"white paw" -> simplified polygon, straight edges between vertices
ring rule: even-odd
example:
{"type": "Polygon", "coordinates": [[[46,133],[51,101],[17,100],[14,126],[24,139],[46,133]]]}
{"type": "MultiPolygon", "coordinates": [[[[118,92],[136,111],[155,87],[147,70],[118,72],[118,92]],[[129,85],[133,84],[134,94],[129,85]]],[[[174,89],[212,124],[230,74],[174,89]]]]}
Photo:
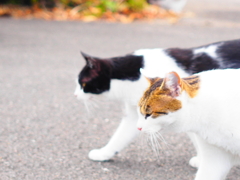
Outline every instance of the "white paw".
{"type": "Polygon", "coordinates": [[[189,162],[190,166],[194,167],[195,168],[199,168],[200,162],[200,158],[196,156],[195,156],[191,158],[189,162]]]}
{"type": "Polygon", "coordinates": [[[89,159],[93,160],[94,161],[107,161],[111,159],[109,158],[112,158],[116,153],[111,152],[106,150],[102,148],[103,149],[94,149],[90,151],[88,155],[89,159]]]}

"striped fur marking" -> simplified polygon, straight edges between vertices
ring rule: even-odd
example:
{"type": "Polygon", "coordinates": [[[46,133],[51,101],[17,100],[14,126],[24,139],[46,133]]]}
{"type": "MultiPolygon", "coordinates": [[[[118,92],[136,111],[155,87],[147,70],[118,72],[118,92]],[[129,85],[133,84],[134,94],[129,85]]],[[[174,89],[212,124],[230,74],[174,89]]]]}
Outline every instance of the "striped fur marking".
{"type": "Polygon", "coordinates": [[[200,77],[196,75],[194,75],[186,78],[182,78],[181,85],[182,83],[182,90],[186,91],[191,98],[194,98],[197,94],[200,87],[200,77]]]}

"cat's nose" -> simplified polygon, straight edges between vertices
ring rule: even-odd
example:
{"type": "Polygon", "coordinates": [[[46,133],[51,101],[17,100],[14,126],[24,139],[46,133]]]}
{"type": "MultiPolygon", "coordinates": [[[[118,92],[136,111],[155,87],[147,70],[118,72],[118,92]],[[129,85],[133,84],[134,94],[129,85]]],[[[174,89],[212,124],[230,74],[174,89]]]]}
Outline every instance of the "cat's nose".
{"type": "Polygon", "coordinates": [[[136,128],[140,131],[143,129],[139,127],[140,128],[136,128]]]}

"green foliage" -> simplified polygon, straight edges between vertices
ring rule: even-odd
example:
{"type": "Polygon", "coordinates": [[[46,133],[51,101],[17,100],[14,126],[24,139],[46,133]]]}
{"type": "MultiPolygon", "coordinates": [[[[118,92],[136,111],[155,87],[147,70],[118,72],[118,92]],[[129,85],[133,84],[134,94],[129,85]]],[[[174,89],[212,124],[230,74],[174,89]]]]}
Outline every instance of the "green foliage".
{"type": "Polygon", "coordinates": [[[128,9],[132,11],[139,11],[141,10],[147,5],[146,0],[3,0],[3,3],[9,4],[28,5],[34,5],[39,4],[37,5],[48,7],[49,3],[51,6],[55,6],[59,4],[63,5],[65,7],[69,7],[82,6],[82,9],[90,8],[92,7],[97,8],[99,9],[99,13],[108,11],[115,12],[120,11],[125,8],[126,9],[128,9]]]}
{"type": "Polygon", "coordinates": [[[118,3],[116,1],[103,0],[99,2],[101,3],[96,7],[100,8],[103,12],[105,11],[109,11],[107,10],[114,12],[116,12],[118,8],[118,3]]]}
{"type": "Polygon", "coordinates": [[[128,8],[134,11],[139,11],[143,9],[144,9],[144,8],[147,4],[148,3],[144,0],[126,0],[125,4],[126,3],[128,7],[128,8]]]}
{"type": "MultiPolygon", "coordinates": [[[[63,5],[67,7],[74,7],[80,4],[81,4],[82,1],[80,0],[59,0],[58,2],[63,5]]],[[[56,0],[55,2],[57,2],[56,0]]]]}

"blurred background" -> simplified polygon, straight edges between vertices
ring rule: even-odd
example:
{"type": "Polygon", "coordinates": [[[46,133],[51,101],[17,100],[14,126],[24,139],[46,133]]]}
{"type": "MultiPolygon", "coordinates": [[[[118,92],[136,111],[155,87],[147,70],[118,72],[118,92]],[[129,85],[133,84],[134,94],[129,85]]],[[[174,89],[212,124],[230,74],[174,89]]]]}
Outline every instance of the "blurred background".
{"type": "Polygon", "coordinates": [[[182,10],[185,4],[186,4],[186,0],[122,0],[114,0],[116,1],[108,0],[45,0],[3,0],[1,8],[0,15],[5,16],[22,17],[29,18],[33,17],[36,18],[60,20],[74,20],[93,21],[98,19],[102,19],[113,22],[116,21],[127,23],[131,22],[135,20],[143,19],[168,18],[176,19],[179,18],[179,14],[182,10]]]}
{"type": "MultiPolygon", "coordinates": [[[[92,113],[88,114],[82,102],[77,100],[73,95],[75,88],[75,79],[85,63],[79,52],[82,51],[94,56],[105,57],[124,55],[138,49],[145,48],[163,48],[174,47],[187,48],[199,46],[214,42],[240,38],[240,0],[204,0],[172,1],[168,0],[150,1],[137,0],[121,1],[98,0],[90,1],[43,1],[4,0],[0,4],[0,143],[0,179],[49,180],[55,179],[84,180],[124,180],[128,179],[147,180],[193,180],[196,170],[188,165],[188,161],[195,153],[191,143],[185,134],[162,134],[169,145],[162,144],[162,148],[158,159],[149,146],[143,143],[141,138],[137,139],[109,162],[91,162],[87,156],[90,150],[104,146],[108,141],[118,126],[123,115],[120,102],[114,101],[107,101],[92,113]]],[[[237,165],[228,175],[227,180],[240,180],[240,171],[237,165]]]]}

